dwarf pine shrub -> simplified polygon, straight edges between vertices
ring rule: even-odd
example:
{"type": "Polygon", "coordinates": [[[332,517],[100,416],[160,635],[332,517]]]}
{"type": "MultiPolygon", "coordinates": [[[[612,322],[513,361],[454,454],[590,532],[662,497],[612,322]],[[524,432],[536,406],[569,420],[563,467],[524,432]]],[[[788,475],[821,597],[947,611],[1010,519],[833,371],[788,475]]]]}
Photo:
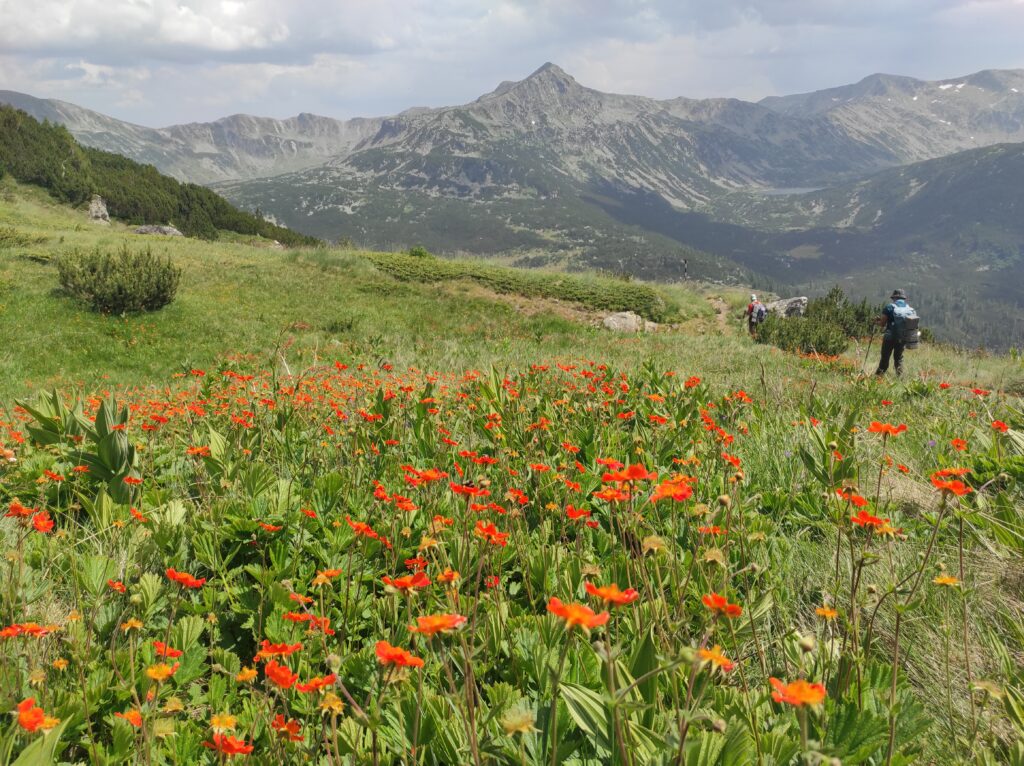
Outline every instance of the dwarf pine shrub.
{"type": "Polygon", "coordinates": [[[155,256],[148,245],[144,250],[133,251],[125,244],[114,254],[97,249],[90,252],[73,251],[63,255],[57,261],[60,285],[66,294],[88,303],[94,311],[117,315],[157,310],[173,302],[180,282],[181,270],[172,263],[169,257],[155,256]]]}

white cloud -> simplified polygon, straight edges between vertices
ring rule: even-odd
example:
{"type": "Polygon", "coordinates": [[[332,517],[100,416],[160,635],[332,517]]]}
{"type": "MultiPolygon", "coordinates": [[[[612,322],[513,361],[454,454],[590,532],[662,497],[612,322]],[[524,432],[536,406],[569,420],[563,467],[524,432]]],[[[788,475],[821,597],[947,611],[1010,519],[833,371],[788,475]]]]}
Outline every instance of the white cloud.
{"type": "Polygon", "coordinates": [[[281,117],[304,110],[339,116],[391,114],[414,105],[439,105],[468,102],[504,80],[522,78],[546,60],[557,62],[584,84],[604,90],[663,98],[725,96],[748,98],[841,85],[877,71],[941,79],[985,68],[1024,67],[1024,49],[1018,38],[1024,26],[1024,0],[549,0],[0,0],[0,87],[72,101],[126,119],[152,125],[211,119],[239,110],[281,117]]]}

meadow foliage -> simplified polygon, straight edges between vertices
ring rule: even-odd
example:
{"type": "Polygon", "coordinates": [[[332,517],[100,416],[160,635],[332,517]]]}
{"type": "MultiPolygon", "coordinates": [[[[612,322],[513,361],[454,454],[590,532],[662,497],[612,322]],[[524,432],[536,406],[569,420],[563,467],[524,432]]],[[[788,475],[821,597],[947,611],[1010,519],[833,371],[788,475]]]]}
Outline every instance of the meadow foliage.
{"type": "Polygon", "coordinates": [[[803,397],[799,410],[786,410],[745,390],[715,389],[696,375],[652,363],[621,369],[587,360],[532,364],[518,370],[429,371],[346,359],[287,375],[239,363],[189,371],[169,387],[71,399],[55,392],[18,404],[0,422],[3,580],[0,590],[0,709],[12,713],[0,734],[5,763],[171,763],[504,764],[710,764],[1020,762],[1024,710],[1019,603],[1011,598],[1024,547],[1020,467],[1024,459],[1024,416],[1013,400],[979,388],[921,382],[890,400],[874,381],[848,382],[837,398],[803,397]]]}

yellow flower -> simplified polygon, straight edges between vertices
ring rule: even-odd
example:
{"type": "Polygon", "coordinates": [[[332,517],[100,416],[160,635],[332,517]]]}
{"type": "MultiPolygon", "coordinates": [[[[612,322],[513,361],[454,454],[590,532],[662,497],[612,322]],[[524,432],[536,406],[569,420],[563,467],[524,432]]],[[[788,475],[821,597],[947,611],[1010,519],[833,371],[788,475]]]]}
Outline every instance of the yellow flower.
{"type": "Polygon", "coordinates": [[[932,581],[933,583],[940,586],[955,587],[960,584],[958,577],[947,575],[936,576],[932,581]]]}
{"type": "Polygon", "coordinates": [[[433,548],[437,547],[438,542],[435,538],[428,536],[423,536],[420,543],[418,547],[418,551],[421,552],[433,548]]]}
{"type": "Polygon", "coordinates": [[[46,681],[46,672],[39,668],[38,668],[31,671],[28,678],[30,685],[35,686],[39,686],[46,681]]]}
{"type": "Polygon", "coordinates": [[[342,713],[344,709],[344,703],[334,692],[327,692],[321,701],[319,706],[322,712],[337,715],[342,713]]]}
{"type": "Polygon", "coordinates": [[[162,710],[166,713],[175,713],[184,711],[184,706],[182,701],[176,697],[169,697],[166,701],[162,710]]]}
{"type": "Polygon", "coordinates": [[[500,720],[500,722],[506,734],[510,736],[515,733],[526,734],[537,730],[534,725],[536,721],[536,714],[534,710],[521,709],[511,709],[504,714],[500,720]]]}
{"type": "Polygon", "coordinates": [[[48,731],[52,729],[57,726],[60,722],[60,718],[50,717],[44,717],[43,722],[41,723],[39,728],[43,729],[44,731],[48,731]]]}
{"type": "Polygon", "coordinates": [[[236,682],[241,683],[247,683],[251,682],[257,678],[258,674],[254,668],[246,667],[241,670],[235,677],[236,682]]]}
{"type": "Polygon", "coordinates": [[[72,610],[68,615],[66,619],[67,622],[76,622],[81,620],[81,614],[76,610],[72,610]]]}
{"type": "Polygon", "coordinates": [[[212,715],[210,723],[213,732],[222,734],[226,732],[232,731],[236,728],[237,722],[237,717],[226,713],[212,715]]]}
{"type": "Polygon", "coordinates": [[[147,668],[145,672],[148,677],[156,682],[161,683],[165,681],[171,677],[177,669],[178,665],[172,666],[165,663],[157,663],[147,668]]]}
{"type": "Polygon", "coordinates": [[[53,668],[59,671],[62,671],[67,668],[68,664],[69,664],[67,660],[63,658],[59,658],[54,660],[52,664],[53,668]]]}
{"type": "Polygon", "coordinates": [[[129,618],[128,620],[121,624],[121,628],[124,632],[128,632],[132,630],[137,630],[143,628],[143,623],[136,618],[129,618]]]}

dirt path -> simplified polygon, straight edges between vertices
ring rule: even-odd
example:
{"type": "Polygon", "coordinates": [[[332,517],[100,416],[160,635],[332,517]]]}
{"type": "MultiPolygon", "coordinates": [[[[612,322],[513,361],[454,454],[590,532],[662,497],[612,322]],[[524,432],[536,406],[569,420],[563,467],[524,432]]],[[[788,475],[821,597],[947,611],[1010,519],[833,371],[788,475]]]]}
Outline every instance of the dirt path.
{"type": "Polygon", "coordinates": [[[729,319],[728,313],[730,308],[727,303],[719,297],[715,296],[711,296],[706,299],[715,311],[715,321],[718,328],[724,334],[727,330],[729,319]]]}

